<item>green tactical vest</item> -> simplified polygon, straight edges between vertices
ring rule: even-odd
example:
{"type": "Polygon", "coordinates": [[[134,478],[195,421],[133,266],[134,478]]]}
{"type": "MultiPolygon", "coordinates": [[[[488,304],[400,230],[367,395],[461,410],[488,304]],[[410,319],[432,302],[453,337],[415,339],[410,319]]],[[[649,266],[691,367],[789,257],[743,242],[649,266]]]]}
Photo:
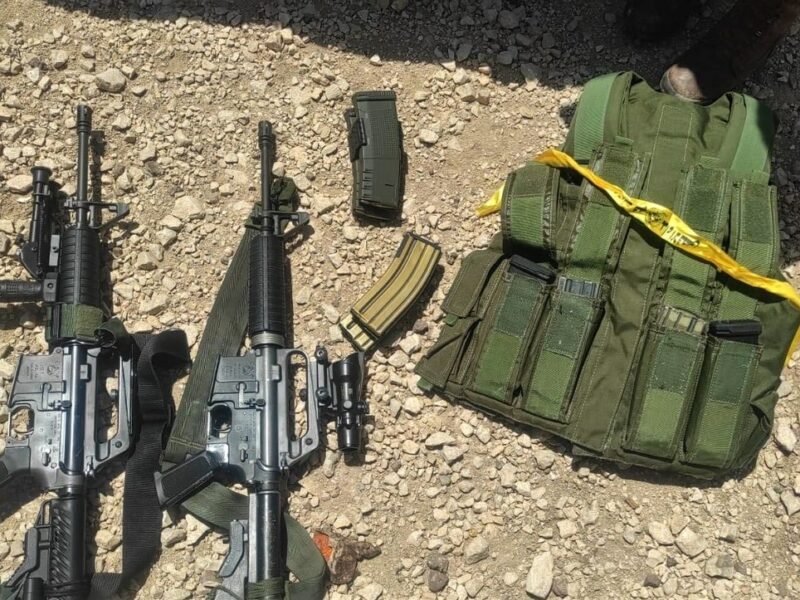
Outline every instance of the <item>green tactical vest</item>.
{"type": "MultiPolygon", "coordinates": [[[[747,286],[717,271],[714,267],[672,247],[614,205],[608,197],[573,172],[530,163],[508,176],[502,195],[501,229],[488,248],[467,255],[442,306],[445,316],[439,338],[417,366],[421,386],[522,423],[538,427],[571,441],[575,453],[706,478],[749,465],[771,433],[780,372],[800,320],[800,314],[786,300],[747,286]]],[[[669,207],[700,234],[718,244],[739,263],[761,275],[781,280],[776,189],[769,185],[770,151],[776,123],[771,111],[752,98],[731,92],[708,106],[694,105],[653,90],[635,73],[602,76],[587,83],[562,150],[629,194],[669,207]]]]}

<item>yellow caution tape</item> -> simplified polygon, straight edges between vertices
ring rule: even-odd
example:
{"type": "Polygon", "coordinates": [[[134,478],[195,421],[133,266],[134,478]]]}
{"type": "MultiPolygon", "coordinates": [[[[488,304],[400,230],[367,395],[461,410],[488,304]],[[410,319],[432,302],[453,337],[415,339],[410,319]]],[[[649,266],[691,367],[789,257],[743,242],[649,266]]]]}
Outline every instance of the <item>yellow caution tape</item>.
{"type": "Polygon", "coordinates": [[[500,210],[504,188],[504,184],[494,192],[490,199],[476,209],[477,216],[482,217],[489,215],[500,210]]]}
{"type": "MultiPolygon", "coordinates": [[[[738,263],[716,244],[698,234],[686,223],[668,208],[646,200],[631,197],[621,188],[605,180],[589,169],[580,165],[570,155],[555,149],[549,149],[535,157],[535,161],[556,168],[569,168],[576,171],[591,183],[602,190],[622,209],[668,243],[688,253],[712,264],[719,270],[741,282],[753,287],[765,290],[788,301],[800,311],[800,297],[795,290],[788,282],[775,280],[755,273],[738,263]]],[[[501,201],[502,187],[476,212],[482,216],[499,210],[501,201]]],[[[800,342],[800,329],[797,330],[785,362],[787,362],[800,342]]]]}

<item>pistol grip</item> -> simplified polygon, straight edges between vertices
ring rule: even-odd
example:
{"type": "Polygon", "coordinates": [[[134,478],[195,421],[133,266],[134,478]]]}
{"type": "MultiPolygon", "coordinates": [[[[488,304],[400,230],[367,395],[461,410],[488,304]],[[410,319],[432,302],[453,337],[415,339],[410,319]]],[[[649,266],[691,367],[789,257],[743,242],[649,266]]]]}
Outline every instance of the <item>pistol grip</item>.
{"type": "Polygon", "coordinates": [[[0,487],[4,484],[11,478],[11,474],[5,463],[0,456],[0,487]]]}
{"type": "Polygon", "coordinates": [[[216,471],[220,465],[218,459],[211,453],[207,451],[192,456],[185,461],[163,473],[155,473],[155,482],[159,501],[162,507],[169,507],[178,503],[206,485],[214,478],[216,471]]]}

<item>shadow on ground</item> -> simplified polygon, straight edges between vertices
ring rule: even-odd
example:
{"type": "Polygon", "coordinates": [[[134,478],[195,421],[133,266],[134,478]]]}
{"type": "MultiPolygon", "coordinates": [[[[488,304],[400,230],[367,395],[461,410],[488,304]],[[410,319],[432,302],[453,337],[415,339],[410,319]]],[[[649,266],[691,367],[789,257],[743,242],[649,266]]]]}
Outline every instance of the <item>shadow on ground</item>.
{"type": "Polygon", "coordinates": [[[434,63],[453,59],[460,48],[462,53],[471,45],[469,56],[459,62],[468,68],[490,65],[494,77],[504,82],[524,82],[519,64],[533,64],[541,84],[557,89],[583,82],[596,75],[614,70],[636,69],[655,84],[665,66],[708,24],[704,21],[691,23],[688,30],[661,44],[637,45],[625,36],[620,21],[624,0],[607,0],[603,2],[552,2],[544,0],[510,2],[469,0],[434,2],[394,0],[409,5],[402,11],[383,6],[388,0],[314,0],[291,2],[238,0],[45,0],[50,5],[110,20],[151,20],[171,22],[181,19],[238,27],[248,24],[267,24],[279,21],[310,42],[321,46],[371,56],[378,53],[382,60],[434,63]]]}

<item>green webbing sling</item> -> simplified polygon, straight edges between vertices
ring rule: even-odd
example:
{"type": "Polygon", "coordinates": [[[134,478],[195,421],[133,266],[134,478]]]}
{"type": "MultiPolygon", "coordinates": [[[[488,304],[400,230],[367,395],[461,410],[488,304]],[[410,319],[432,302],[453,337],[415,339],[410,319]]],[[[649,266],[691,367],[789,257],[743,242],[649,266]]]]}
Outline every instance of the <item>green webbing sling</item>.
{"type": "MultiPolygon", "coordinates": [[[[246,310],[248,285],[249,244],[256,231],[246,227],[243,236],[231,261],[207,320],[192,370],[188,378],[164,455],[162,470],[185,460],[188,455],[199,453],[205,449],[206,435],[206,406],[213,382],[216,361],[219,356],[233,356],[238,354],[247,328],[248,315],[246,310]]],[[[288,600],[320,600],[325,596],[327,569],[324,559],[303,527],[285,511],[284,518],[287,540],[287,567],[299,581],[290,583],[281,578],[258,583],[264,589],[285,586],[288,600]]],[[[231,490],[219,483],[213,482],[180,504],[186,511],[203,521],[225,530],[229,528],[232,520],[248,520],[248,497],[231,490]]],[[[294,192],[294,185],[283,180],[275,180],[276,191],[284,203],[294,192]]],[[[257,598],[262,589],[260,586],[252,597],[257,598]]]]}

